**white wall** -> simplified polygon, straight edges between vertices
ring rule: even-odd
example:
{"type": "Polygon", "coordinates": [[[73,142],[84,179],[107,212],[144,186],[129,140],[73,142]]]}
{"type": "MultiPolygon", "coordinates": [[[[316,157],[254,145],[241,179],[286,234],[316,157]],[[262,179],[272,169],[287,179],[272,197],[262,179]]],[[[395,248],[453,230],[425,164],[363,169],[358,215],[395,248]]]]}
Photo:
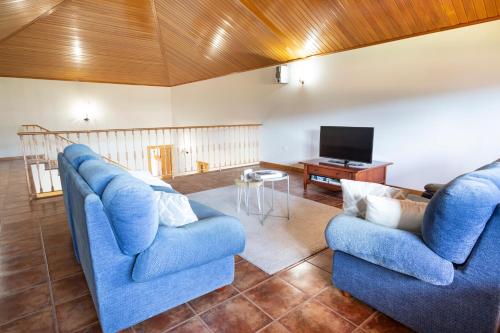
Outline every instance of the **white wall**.
{"type": "Polygon", "coordinates": [[[20,141],[16,134],[21,124],[37,124],[52,130],[146,127],[168,126],[172,124],[171,93],[171,88],[130,85],[74,82],[10,78],[0,78],[0,157],[16,156],[21,155],[19,144],[20,141]],[[82,121],[87,113],[90,118],[89,122],[82,121]]]}
{"type": "Polygon", "coordinates": [[[310,59],[290,64],[291,82],[287,85],[273,84],[274,68],[267,68],[228,76],[172,88],[172,105],[174,112],[174,124],[225,124],[245,122],[263,122],[262,160],[283,163],[295,163],[301,160],[318,156],[319,125],[375,126],[374,158],[394,162],[389,170],[388,184],[420,189],[428,182],[446,182],[461,173],[474,169],[500,156],[500,20],[468,27],[310,59]],[[298,78],[303,78],[306,83],[301,87],[298,78]]]}

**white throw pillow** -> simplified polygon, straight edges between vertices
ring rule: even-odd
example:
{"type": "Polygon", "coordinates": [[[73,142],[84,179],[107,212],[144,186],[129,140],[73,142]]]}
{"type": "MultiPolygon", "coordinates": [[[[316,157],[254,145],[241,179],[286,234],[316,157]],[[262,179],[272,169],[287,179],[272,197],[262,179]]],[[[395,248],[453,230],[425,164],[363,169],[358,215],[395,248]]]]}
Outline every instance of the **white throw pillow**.
{"type": "Polygon", "coordinates": [[[366,214],[366,220],[376,224],[382,225],[391,228],[395,228],[410,231],[416,233],[420,233],[424,215],[427,206],[427,202],[420,202],[409,200],[400,200],[391,198],[368,195],[366,198],[367,207],[366,214]]]}
{"type": "Polygon", "coordinates": [[[136,170],[131,170],[130,169],[129,174],[136,178],[141,180],[144,182],[149,185],[156,186],[168,187],[171,188],[171,185],[154,176],[150,173],[148,171],[136,170]]]}
{"type": "Polygon", "coordinates": [[[159,215],[159,224],[162,225],[172,227],[178,227],[198,221],[196,214],[193,211],[186,196],[178,193],[169,193],[162,191],[154,191],[154,197],[157,202],[157,204],[159,215]]]}
{"type": "Polygon", "coordinates": [[[343,209],[345,214],[355,216],[362,218],[365,218],[366,208],[366,199],[367,195],[374,195],[376,196],[405,199],[406,192],[400,189],[380,184],[374,183],[341,179],[341,183],[343,198],[343,209]]]}

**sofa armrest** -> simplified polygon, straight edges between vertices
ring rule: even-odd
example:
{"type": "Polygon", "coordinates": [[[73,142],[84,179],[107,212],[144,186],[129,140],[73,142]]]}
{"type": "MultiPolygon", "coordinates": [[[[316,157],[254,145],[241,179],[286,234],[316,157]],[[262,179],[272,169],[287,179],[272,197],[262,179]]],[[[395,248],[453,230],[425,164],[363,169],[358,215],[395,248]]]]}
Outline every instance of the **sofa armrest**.
{"type": "Polygon", "coordinates": [[[156,238],[151,246],[137,256],[131,277],[138,282],[150,280],[165,274],[169,274],[205,264],[222,258],[240,253],[245,249],[245,233],[242,225],[236,218],[224,215],[206,218],[190,224],[176,228],[160,226],[156,238]]]}
{"type": "Polygon", "coordinates": [[[449,285],[454,279],[454,268],[452,263],[439,256],[426,246],[420,236],[407,231],[389,228],[372,223],[356,217],[340,214],[331,220],[325,231],[325,236],[330,247],[334,250],[344,252],[372,263],[400,273],[412,276],[426,282],[436,285],[449,285]]]}

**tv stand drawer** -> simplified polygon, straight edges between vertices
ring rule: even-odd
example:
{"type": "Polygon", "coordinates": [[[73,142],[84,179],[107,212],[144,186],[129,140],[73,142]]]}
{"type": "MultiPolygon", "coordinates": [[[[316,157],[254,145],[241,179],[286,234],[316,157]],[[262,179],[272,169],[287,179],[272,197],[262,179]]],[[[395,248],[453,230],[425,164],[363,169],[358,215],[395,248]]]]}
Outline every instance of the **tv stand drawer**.
{"type": "Polygon", "coordinates": [[[354,179],[353,173],[345,171],[338,170],[326,168],[310,165],[308,165],[308,173],[338,179],[354,179]]]}

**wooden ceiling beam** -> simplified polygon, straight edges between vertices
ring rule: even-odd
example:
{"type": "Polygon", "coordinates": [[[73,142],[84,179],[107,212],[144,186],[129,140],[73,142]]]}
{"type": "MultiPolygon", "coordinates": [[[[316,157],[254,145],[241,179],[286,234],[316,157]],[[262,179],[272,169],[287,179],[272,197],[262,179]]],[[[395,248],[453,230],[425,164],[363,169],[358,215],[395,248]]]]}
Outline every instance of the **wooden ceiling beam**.
{"type": "Polygon", "coordinates": [[[37,16],[33,19],[27,23],[24,24],[20,27],[16,29],[0,39],[0,44],[8,39],[13,36],[22,31],[36,22],[40,19],[53,13],[56,9],[59,6],[64,2],[68,0],[60,0],[60,1],[51,7],[49,8],[41,14],[37,16]]]}
{"type": "Polygon", "coordinates": [[[165,47],[163,42],[162,41],[162,36],[157,13],[155,0],[150,0],[151,5],[154,18],[155,25],[158,43],[160,48],[163,61],[165,67],[168,84],[170,87],[170,77],[168,59],[167,59],[165,47]]]}

